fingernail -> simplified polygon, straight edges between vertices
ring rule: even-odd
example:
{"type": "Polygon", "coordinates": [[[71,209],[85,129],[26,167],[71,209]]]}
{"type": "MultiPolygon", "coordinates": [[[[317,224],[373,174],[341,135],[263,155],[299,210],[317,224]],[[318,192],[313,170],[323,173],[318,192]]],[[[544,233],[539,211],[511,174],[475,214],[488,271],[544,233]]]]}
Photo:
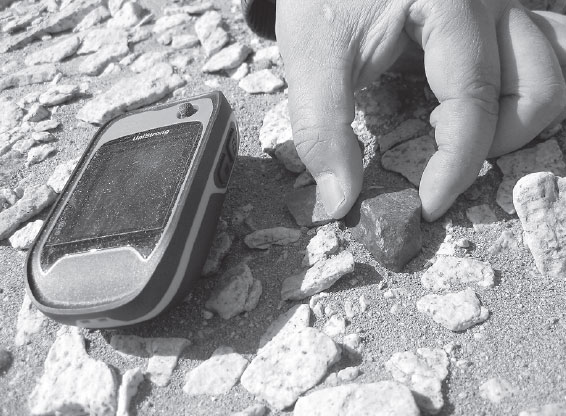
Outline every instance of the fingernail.
{"type": "Polygon", "coordinates": [[[317,178],[317,184],[319,189],[320,197],[328,214],[333,215],[343,203],[345,199],[345,195],[341,185],[334,174],[326,173],[317,178]]]}

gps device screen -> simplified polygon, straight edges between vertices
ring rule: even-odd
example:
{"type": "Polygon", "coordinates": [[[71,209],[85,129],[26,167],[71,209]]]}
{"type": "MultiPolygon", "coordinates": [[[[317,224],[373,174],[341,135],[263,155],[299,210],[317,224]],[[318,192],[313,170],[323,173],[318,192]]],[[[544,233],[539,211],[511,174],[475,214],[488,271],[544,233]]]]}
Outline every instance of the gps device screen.
{"type": "Polygon", "coordinates": [[[198,144],[202,128],[201,122],[188,122],[138,133],[113,140],[100,146],[88,164],[61,213],[46,244],[47,257],[42,260],[51,263],[68,252],[76,252],[129,245],[137,249],[146,258],[155,246],[166,224],[198,144]]]}

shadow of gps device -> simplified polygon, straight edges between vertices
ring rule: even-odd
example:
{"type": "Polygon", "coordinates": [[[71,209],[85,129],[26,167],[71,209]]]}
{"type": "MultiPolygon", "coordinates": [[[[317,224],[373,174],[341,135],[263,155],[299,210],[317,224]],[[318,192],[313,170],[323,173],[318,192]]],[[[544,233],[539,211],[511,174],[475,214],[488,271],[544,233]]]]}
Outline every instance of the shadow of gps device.
{"type": "Polygon", "coordinates": [[[108,328],[134,324],[151,319],[186,296],[195,280],[199,278],[213,240],[224,197],[239,145],[238,127],[230,106],[221,92],[215,92],[182,101],[133,112],[115,118],[98,130],[52,209],[28,255],[27,264],[27,290],[34,304],[46,315],[59,322],[90,328],[108,328]]]}

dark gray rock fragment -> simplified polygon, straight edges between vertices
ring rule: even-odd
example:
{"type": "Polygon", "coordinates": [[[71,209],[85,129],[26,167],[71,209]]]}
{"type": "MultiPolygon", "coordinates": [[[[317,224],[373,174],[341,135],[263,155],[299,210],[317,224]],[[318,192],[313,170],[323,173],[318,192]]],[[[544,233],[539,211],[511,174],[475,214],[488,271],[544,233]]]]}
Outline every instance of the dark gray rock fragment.
{"type": "Polygon", "coordinates": [[[332,217],[328,215],[320,198],[317,191],[317,186],[313,185],[298,189],[292,192],[286,196],[286,204],[288,209],[298,225],[301,226],[312,227],[322,225],[332,221],[332,217]]]}

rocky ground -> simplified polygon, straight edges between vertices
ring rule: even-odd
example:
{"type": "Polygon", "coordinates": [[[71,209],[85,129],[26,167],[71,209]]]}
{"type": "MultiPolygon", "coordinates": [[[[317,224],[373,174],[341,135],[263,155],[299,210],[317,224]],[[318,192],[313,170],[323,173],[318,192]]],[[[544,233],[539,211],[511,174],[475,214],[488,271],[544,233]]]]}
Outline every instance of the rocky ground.
{"type": "MultiPolygon", "coordinates": [[[[156,1],[47,0],[16,2],[0,13],[0,265],[0,415],[54,414],[139,415],[263,415],[267,414],[326,415],[566,415],[566,323],[564,274],[566,266],[565,133],[560,126],[543,132],[528,148],[486,163],[478,179],[441,220],[431,224],[420,222],[420,202],[414,189],[435,145],[427,118],[437,103],[423,76],[388,73],[379,82],[358,93],[354,129],[364,147],[364,191],[358,205],[344,221],[329,221],[317,200],[316,188],[292,146],[286,101],[284,69],[275,44],[255,37],[244,24],[238,1],[216,0],[209,2],[156,1]],[[242,142],[212,252],[195,290],[184,302],[150,322],[118,330],[87,330],[62,326],[42,316],[29,301],[24,288],[26,250],[98,124],[129,109],[186,97],[213,90],[223,90],[239,121],[242,142]]],[[[538,1],[536,6],[562,11],[565,2],[538,1]]]]}

